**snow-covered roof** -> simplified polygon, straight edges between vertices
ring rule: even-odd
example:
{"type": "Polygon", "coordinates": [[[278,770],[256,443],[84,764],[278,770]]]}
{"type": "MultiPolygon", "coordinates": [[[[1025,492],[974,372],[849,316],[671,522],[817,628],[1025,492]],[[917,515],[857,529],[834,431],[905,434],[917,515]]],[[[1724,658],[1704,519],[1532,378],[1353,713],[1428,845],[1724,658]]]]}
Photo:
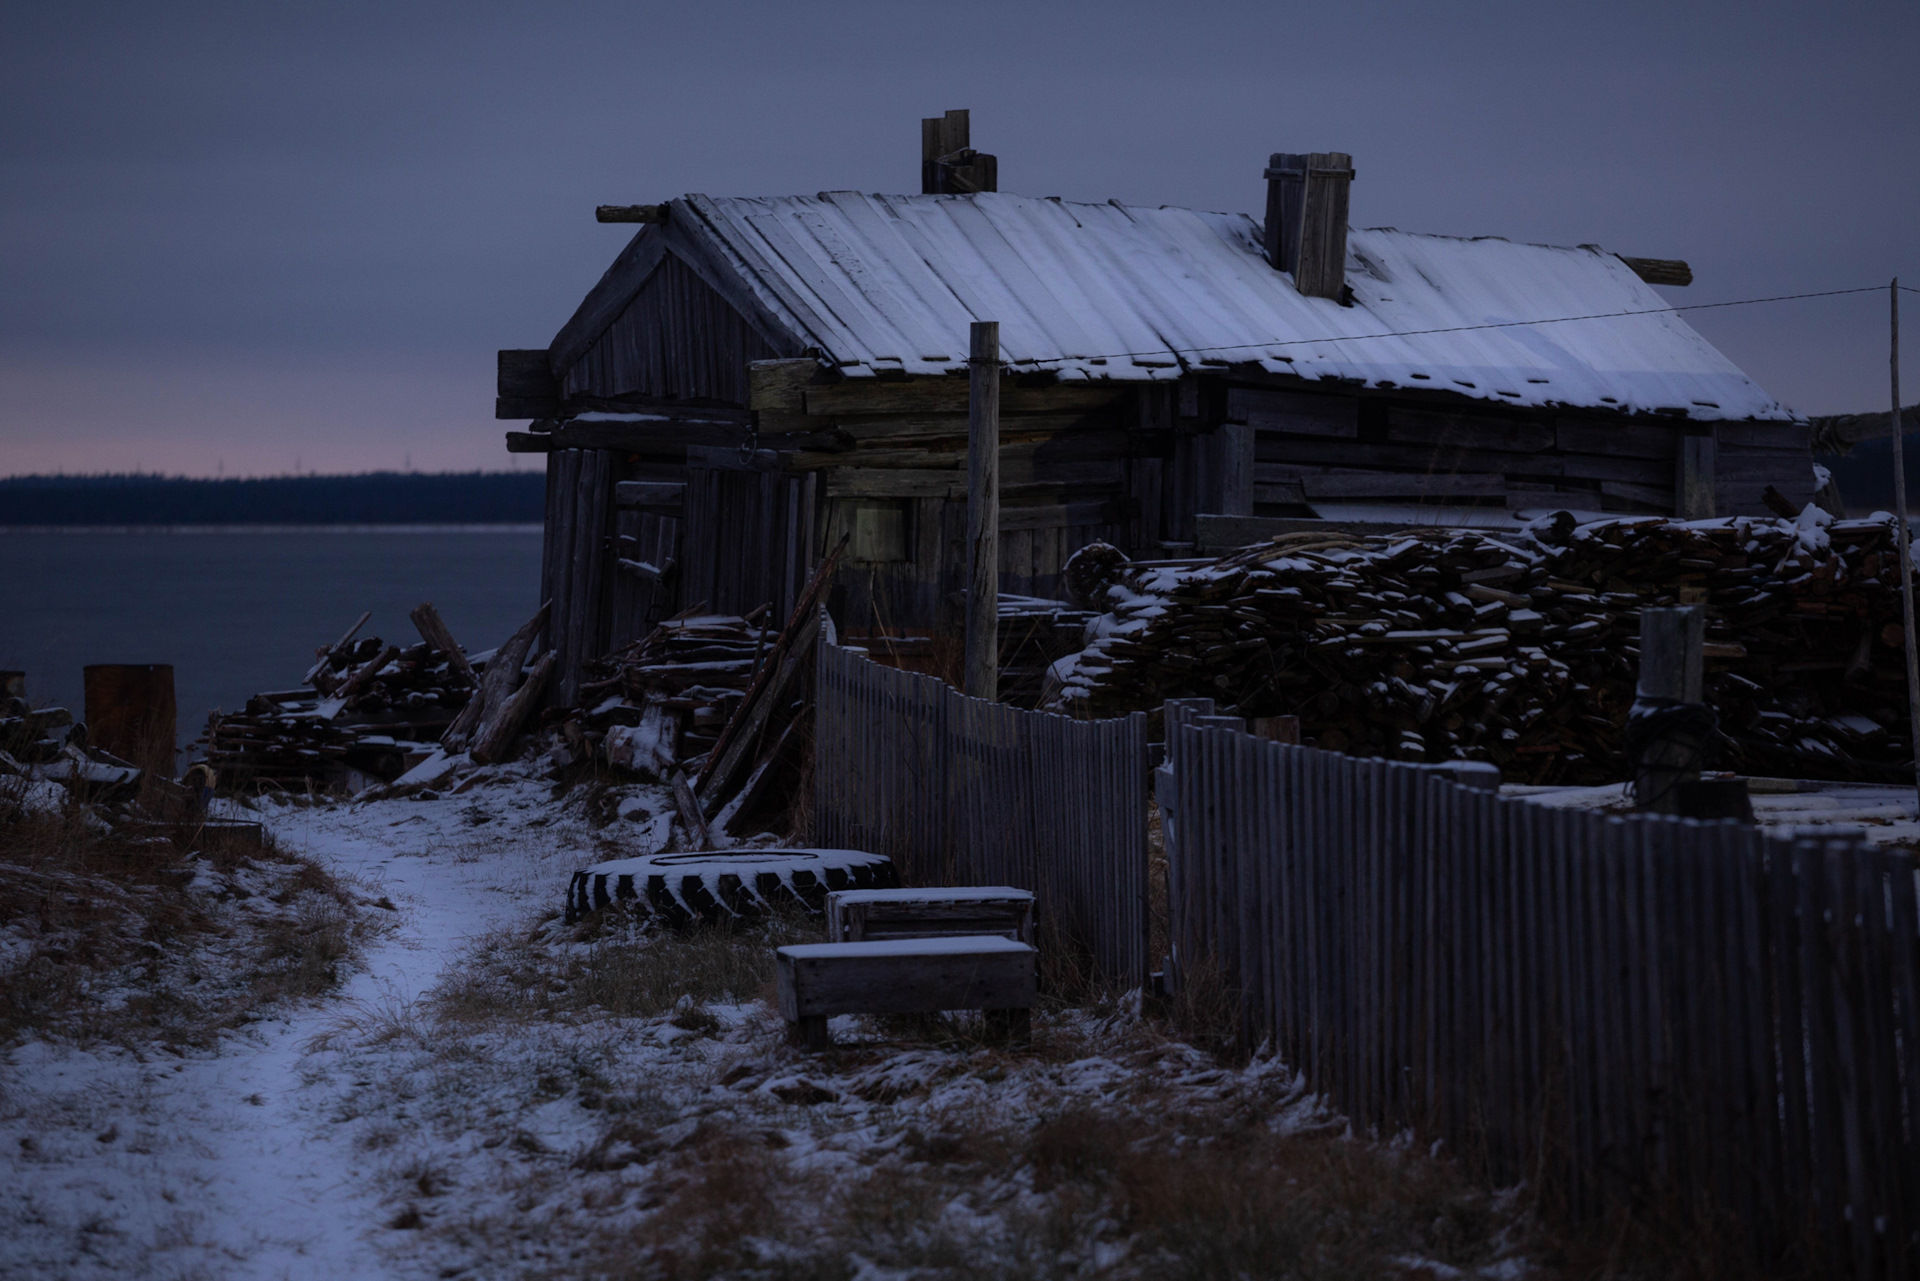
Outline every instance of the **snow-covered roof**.
{"type": "Polygon", "coordinates": [[[998,320],[1004,357],[1017,370],[1055,370],[1062,379],[1161,380],[1191,369],[1256,362],[1269,372],[1373,386],[1433,389],[1514,405],[1567,405],[1635,412],[1678,411],[1699,419],[1790,419],[1796,417],[1700,336],[1619,258],[1594,246],[1567,248],[1367,229],[1350,233],[1347,272],[1353,305],[1302,295],[1263,259],[1260,224],[1246,215],[1064,201],[1005,193],[893,196],[831,191],[814,197],[722,198],[691,196],[675,204],[674,219],[693,214],[765,307],[850,376],[947,373],[964,366],[970,321],[998,320]],[[1494,329],[1470,327],[1624,311],[1651,314],[1494,329]]]}

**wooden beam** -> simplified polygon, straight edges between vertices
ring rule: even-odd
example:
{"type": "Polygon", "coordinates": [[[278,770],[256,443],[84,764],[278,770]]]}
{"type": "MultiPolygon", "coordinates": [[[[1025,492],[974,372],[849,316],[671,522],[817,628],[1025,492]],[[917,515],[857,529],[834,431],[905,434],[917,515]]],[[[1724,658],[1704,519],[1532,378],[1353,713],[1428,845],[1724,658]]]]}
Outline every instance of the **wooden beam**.
{"type": "Polygon", "coordinates": [[[751,431],[744,425],[716,422],[657,420],[628,422],[609,421],[597,422],[569,421],[544,434],[552,443],[550,448],[611,449],[642,453],[692,446],[716,446],[736,449],[747,443],[751,431]]]}
{"type": "Polygon", "coordinates": [[[598,223],[624,223],[660,225],[667,222],[669,205],[664,204],[642,204],[638,205],[601,205],[596,207],[595,217],[598,223]]]}
{"type": "Polygon", "coordinates": [[[1623,255],[1615,255],[1648,284],[1682,287],[1693,284],[1693,277],[1689,264],[1682,260],[1672,260],[1630,257],[1623,255]]]}
{"type": "MultiPolygon", "coordinates": [[[[1824,416],[1811,419],[1812,448],[1815,452],[1845,454],[1853,445],[1869,440],[1892,437],[1892,414],[1890,410],[1885,412],[1824,416]]],[[[1909,433],[1920,429],[1920,403],[1901,409],[1902,430],[1909,433]]]]}
{"type": "Polygon", "coordinates": [[[503,400],[559,401],[561,392],[550,367],[550,353],[546,348],[536,349],[501,349],[497,353],[496,396],[503,400]]]}
{"type": "Polygon", "coordinates": [[[824,373],[819,361],[811,356],[793,359],[759,360],[748,363],[749,396],[748,407],[753,411],[805,414],[805,389],[824,373]]]}
{"type": "MultiPolygon", "coordinates": [[[[805,389],[806,412],[815,415],[903,414],[948,412],[963,414],[969,410],[968,380],[948,375],[889,380],[850,378],[828,385],[805,389]]],[[[1040,387],[1003,386],[1000,406],[1002,415],[1028,413],[1057,413],[1101,408],[1114,405],[1133,388],[1059,384],[1040,387]]]]}

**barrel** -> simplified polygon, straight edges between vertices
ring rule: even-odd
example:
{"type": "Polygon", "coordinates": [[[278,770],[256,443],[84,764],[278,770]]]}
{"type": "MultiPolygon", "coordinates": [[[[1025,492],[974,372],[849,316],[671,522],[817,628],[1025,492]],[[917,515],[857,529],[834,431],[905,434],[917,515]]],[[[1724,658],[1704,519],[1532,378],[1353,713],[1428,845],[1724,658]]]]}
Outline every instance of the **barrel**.
{"type": "Polygon", "coordinates": [[[175,774],[176,711],[173,667],[167,664],[97,664],[84,667],[85,713],[89,743],[127,761],[170,779],[175,774]]]}

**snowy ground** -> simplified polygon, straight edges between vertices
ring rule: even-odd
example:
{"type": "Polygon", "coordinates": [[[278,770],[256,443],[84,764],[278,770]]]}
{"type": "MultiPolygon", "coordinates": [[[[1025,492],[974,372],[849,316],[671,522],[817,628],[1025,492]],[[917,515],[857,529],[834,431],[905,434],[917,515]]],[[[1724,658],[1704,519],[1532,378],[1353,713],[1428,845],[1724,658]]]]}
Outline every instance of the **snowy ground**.
{"type": "Polygon", "coordinates": [[[313,809],[269,808],[267,818],[278,838],[355,881],[367,896],[387,896],[400,910],[401,926],[375,942],[338,997],[282,1011],[230,1038],[217,1052],[174,1057],[107,1048],[82,1052],[30,1041],[0,1061],[0,1276],[142,1276],[375,1277],[392,1274],[372,1227],[378,1210],[359,1155],[328,1120],[326,1091],[314,1087],[307,1046],[352,1008],[404,1007],[435,981],[464,940],[556,893],[594,844],[579,817],[555,821],[543,788],[523,781],[431,801],[313,809]]]}
{"type": "Polygon", "coordinates": [[[23,1044],[0,1060],[0,1277],[748,1276],[849,1279],[1233,1274],[1253,1259],[1320,1253],[1356,1275],[1519,1277],[1524,1231],[1512,1201],[1476,1192],[1415,1150],[1340,1138],[1345,1128],[1273,1060],[1224,1064],[1176,1039],[1127,1000],[1040,1014],[1032,1049],[1014,1052],[971,1039],[968,1027],[835,1020],[839,1050],[810,1058],[785,1045],[777,1018],[749,992],[700,999],[647,996],[647,959],[669,945],[692,987],[739,988],[735,955],[675,942],[585,937],[556,919],[569,873],[602,857],[646,852],[666,835],[659,788],[596,801],[604,827],[530,777],[500,769],[453,796],[270,811],[276,837],[398,909],[337,995],[277,1011],[207,1050],[180,1054],[23,1044]]]}

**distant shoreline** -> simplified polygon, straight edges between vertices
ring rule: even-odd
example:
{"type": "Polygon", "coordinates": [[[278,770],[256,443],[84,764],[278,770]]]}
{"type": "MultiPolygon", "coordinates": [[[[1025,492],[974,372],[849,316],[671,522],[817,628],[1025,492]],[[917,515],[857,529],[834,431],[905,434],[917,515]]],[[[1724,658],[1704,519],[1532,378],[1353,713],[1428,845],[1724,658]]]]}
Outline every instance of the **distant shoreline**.
{"type": "Polygon", "coordinates": [[[470,522],[454,523],[217,524],[74,525],[0,525],[0,536],[36,534],[286,534],[290,533],[327,534],[393,534],[492,533],[525,535],[542,533],[543,524],[528,522],[470,522]]]}
{"type": "Polygon", "coordinates": [[[83,477],[31,476],[0,479],[0,528],[45,530],[60,527],[94,530],[203,531],[270,527],[312,529],[437,528],[495,528],[541,522],[544,513],[546,477],[538,472],[501,473],[380,473],[240,479],[202,479],[115,475],[83,477]]]}

